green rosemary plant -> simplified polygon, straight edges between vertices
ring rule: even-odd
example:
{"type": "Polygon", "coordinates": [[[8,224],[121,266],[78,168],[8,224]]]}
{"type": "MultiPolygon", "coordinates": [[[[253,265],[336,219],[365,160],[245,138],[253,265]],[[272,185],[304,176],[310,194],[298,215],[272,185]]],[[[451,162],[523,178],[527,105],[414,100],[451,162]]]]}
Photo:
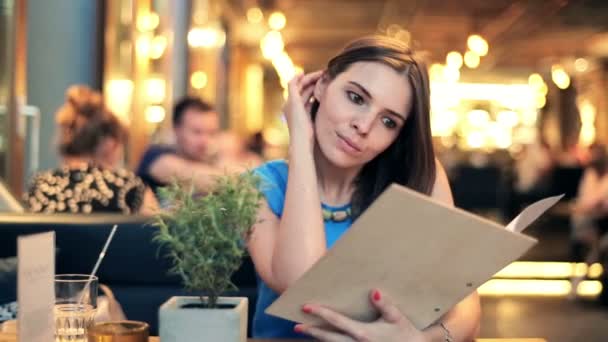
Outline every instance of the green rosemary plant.
{"type": "Polygon", "coordinates": [[[218,297],[226,291],[238,289],[231,281],[231,276],[240,266],[246,250],[245,243],[254,224],[262,196],[258,189],[259,178],[251,172],[219,176],[207,195],[197,195],[192,185],[184,185],[177,182],[160,190],[159,194],[163,203],[168,203],[171,207],[155,216],[155,223],[160,228],[153,239],[168,249],[168,257],[174,262],[170,272],[180,276],[184,285],[187,290],[205,293],[208,297],[208,303],[201,302],[211,308],[216,307],[218,297]]]}

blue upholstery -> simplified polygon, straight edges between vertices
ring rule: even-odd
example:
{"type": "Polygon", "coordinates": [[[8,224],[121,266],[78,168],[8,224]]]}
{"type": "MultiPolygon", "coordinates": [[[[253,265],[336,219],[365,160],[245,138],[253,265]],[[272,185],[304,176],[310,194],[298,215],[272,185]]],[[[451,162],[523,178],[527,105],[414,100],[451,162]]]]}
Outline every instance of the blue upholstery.
{"type": "MultiPolygon", "coordinates": [[[[118,215],[55,215],[29,214],[2,214],[0,218],[0,258],[8,257],[16,255],[16,241],[18,235],[54,230],[56,235],[56,246],[58,250],[56,261],[56,273],[90,273],[113,225],[118,223],[118,230],[97,273],[101,283],[109,286],[122,306],[129,319],[144,321],[150,324],[152,334],[157,335],[158,323],[158,309],[163,302],[173,295],[194,295],[183,291],[179,277],[166,275],[171,261],[165,258],[166,252],[151,240],[156,229],[140,217],[130,217],[118,215]]],[[[256,300],[256,279],[254,269],[250,259],[245,259],[242,268],[233,276],[233,281],[239,288],[239,292],[228,294],[249,297],[250,320],[256,300]]],[[[0,288],[0,293],[5,293],[5,289],[0,288]]]]}

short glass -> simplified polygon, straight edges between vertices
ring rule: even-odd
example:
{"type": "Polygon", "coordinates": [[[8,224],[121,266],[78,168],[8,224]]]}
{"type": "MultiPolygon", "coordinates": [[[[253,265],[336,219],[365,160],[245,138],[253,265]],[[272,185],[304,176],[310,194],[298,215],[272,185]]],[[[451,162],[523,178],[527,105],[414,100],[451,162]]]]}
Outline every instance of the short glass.
{"type": "Polygon", "coordinates": [[[87,329],[92,325],[97,308],[98,282],[97,277],[83,274],[61,274],[55,276],[55,304],[54,308],[55,328],[55,342],[86,342],[87,329]]]}
{"type": "Polygon", "coordinates": [[[149,328],[148,323],[136,321],[114,321],[108,322],[98,323],[90,327],[88,331],[88,342],[148,342],[149,332],[149,328]]]}

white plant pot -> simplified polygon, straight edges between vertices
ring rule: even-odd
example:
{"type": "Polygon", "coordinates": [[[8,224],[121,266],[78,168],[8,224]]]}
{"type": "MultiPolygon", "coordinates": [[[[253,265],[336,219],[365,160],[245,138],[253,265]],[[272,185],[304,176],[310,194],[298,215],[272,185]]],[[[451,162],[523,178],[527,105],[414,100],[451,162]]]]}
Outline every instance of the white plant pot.
{"type": "Polygon", "coordinates": [[[218,298],[218,304],[234,304],[233,308],[222,309],[192,308],[182,308],[183,305],[200,303],[200,297],[172,297],[159,308],[159,333],[161,342],[247,342],[248,299],[244,297],[222,297],[218,298]]]}

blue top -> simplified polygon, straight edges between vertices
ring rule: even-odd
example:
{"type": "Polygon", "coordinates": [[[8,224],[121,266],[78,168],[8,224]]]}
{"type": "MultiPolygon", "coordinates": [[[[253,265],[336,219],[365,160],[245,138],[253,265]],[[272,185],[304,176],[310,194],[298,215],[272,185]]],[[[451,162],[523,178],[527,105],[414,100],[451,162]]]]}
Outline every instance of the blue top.
{"type": "Polygon", "coordinates": [[[145,184],[149,186],[154,193],[157,194],[157,189],[164,186],[169,185],[158,181],[150,175],[150,169],[153,163],[159,158],[164,155],[169,154],[177,154],[175,148],[171,146],[161,145],[151,145],[148,149],[144,154],[138,166],[136,173],[144,182],[145,184]]]}
{"type": "MultiPolygon", "coordinates": [[[[258,275],[258,295],[253,322],[253,338],[296,338],[304,336],[293,331],[295,323],[290,321],[267,315],[264,311],[278,298],[278,294],[268,287],[258,275]]],[[[286,161],[282,160],[278,160],[268,162],[258,167],[254,171],[261,179],[261,190],[264,195],[271,210],[277,217],[281,217],[284,205],[288,173],[288,166],[286,161]]],[[[341,237],[352,224],[352,220],[348,219],[341,222],[325,221],[326,246],[329,248],[341,237]]],[[[331,211],[338,211],[345,210],[349,205],[338,207],[328,206],[322,203],[322,207],[331,211]]]]}

